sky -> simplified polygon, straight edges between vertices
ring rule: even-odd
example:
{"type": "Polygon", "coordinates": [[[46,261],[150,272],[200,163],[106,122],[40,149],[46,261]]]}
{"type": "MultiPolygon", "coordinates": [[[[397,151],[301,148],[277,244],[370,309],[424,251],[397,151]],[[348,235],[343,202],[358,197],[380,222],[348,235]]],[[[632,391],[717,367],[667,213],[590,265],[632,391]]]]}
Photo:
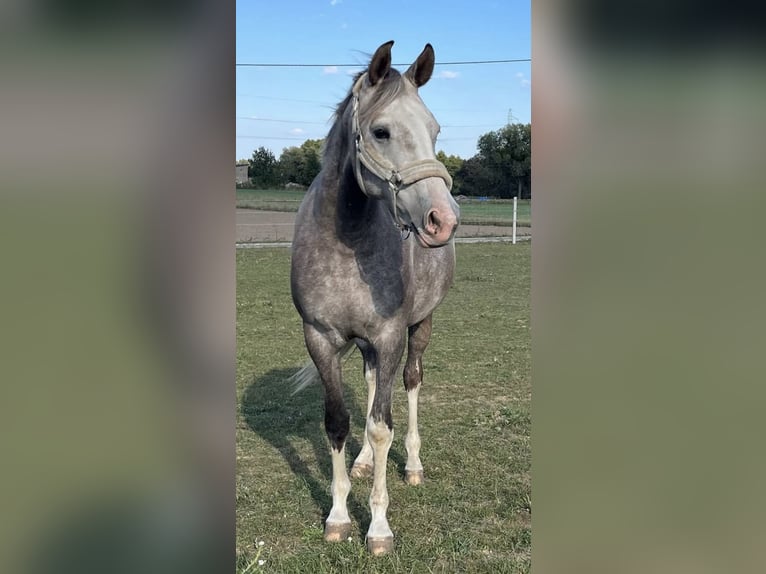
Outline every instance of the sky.
{"type": "Polygon", "coordinates": [[[237,0],[236,63],[318,64],[318,67],[236,67],[237,159],[248,159],[259,146],[269,148],[277,158],[285,147],[300,146],[303,141],[327,136],[335,107],[351,89],[352,75],[364,68],[372,53],[383,43],[393,39],[392,64],[403,73],[418,56],[427,42],[433,45],[437,63],[431,80],[420,88],[420,96],[443,127],[435,148],[465,159],[474,156],[479,135],[502,128],[507,122],[531,122],[531,62],[474,65],[439,64],[466,61],[522,59],[531,58],[531,0],[412,1],[328,0],[237,0]]]}

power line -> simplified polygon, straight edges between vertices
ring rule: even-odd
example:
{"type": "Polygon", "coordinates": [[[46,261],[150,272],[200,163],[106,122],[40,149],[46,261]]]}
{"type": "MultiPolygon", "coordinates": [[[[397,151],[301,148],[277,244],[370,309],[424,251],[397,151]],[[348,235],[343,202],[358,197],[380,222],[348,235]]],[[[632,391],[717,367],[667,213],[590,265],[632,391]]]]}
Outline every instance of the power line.
{"type": "MultiPolygon", "coordinates": [[[[264,118],[248,116],[236,116],[236,119],[240,120],[257,121],[282,123],[299,124],[324,125],[329,125],[330,120],[322,122],[321,121],[295,120],[271,118],[264,118]]],[[[470,125],[442,124],[441,128],[479,128],[496,127],[496,124],[474,124],[470,125]]]]}
{"type": "Polygon", "coordinates": [[[329,120],[324,122],[314,121],[293,120],[285,119],[264,118],[243,116],[236,116],[236,119],[255,121],[274,122],[282,123],[305,124],[328,125],[329,120]]]}
{"type": "MultiPolygon", "coordinates": [[[[308,139],[322,139],[325,137],[312,138],[307,136],[303,137],[289,136],[268,136],[246,135],[236,135],[236,139],[252,139],[277,140],[304,141],[308,139]]],[[[470,141],[478,139],[473,137],[451,137],[443,138],[439,137],[437,141],[438,143],[454,141],[470,141]]]]}
{"type": "Polygon", "coordinates": [[[439,125],[443,128],[483,128],[496,127],[497,124],[484,124],[464,125],[442,124],[439,125]]]}
{"type": "MultiPolygon", "coordinates": [[[[356,63],[352,64],[348,63],[336,64],[312,64],[290,63],[236,63],[235,66],[240,67],[303,67],[307,68],[314,67],[349,67],[364,68],[365,64],[356,63]]],[[[486,60],[465,61],[436,62],[434,66],[449,65],[455,66],[460,65],[500,64],[508,63],[531,62],[531,58],[522,58],[518,59],[486,60]]],[[[398,67],[407,66],[410,64],[391,64],[398,67]]]]}
{"type": "Polygon", "coordinates": [[[441,138],[441,137],[437,139],[437,143],[457,141],[474,141],[478,139],[479,138],[473,137],[453,137],[441,138]]]}
{"type": "Polygon", "coordinates": [[[246,94],[237,94],[237,97],[246,97],[263,99],[281,101],[288,101],[295,102],[316,104],[334,108],[334,104],[326,102],[313,100],[309,100],[289,98],[269,96],[262,95],[246,94]]]}
{"type": "Polygon", "coordinates": [[[236,138],[239,139],[252,139],[275,140],[285,140],[300,141],[304,141],[308,139],[317,139],[319,138],[299,137],[285,137],[267,136],[245,135],[237,135],[236,138]]]}

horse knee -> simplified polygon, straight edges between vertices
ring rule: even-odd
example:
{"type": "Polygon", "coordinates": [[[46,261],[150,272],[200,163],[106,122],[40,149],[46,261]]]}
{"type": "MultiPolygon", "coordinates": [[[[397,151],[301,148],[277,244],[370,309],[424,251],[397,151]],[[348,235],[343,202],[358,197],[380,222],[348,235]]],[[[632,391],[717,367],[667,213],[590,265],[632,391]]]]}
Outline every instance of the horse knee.
{"type": "Polygon", "coordinates": [[[368,439],[373,446],[379,446],[391,442],[393,438],[393,426],[389,421],[383,420],[375,420],[371,417],[368,421],[366,430],[368,439]]]}
{"type": "Polygon", "coordinates": [[[341,450],[349,433],[350,425],[350,417],[347,411],[344,410],[340,412],[333,412],[326,409],[325,416],[325,430],[332,446],[337,451],[341,450]]]}
{"type": "Polygon", "coordinates": [[[405,365],[403,372],[403,378],[405,390],[409,391],[415,388],[422,383],[423,376],[422,363],[419,359],[413,362],[408,361],[405,365]]]}

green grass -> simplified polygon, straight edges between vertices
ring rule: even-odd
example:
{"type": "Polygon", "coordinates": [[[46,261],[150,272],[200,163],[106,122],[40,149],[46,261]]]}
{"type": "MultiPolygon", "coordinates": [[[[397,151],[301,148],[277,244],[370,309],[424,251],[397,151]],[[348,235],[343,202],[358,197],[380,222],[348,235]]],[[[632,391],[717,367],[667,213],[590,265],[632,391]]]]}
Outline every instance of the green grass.
{"type": "MultiPolygon", "coordinates": [[[[318,385],[292,397],[284,381],[307,360],[300,322],[289,295],[289,249],[237,250],[237,514],[237,572],[529,572],[531,547],[530,428],[530,244],[458,244],[458,266],[454,285],[442,306],[435,312],[433,339],[424,357],[425,383],[420,395],[421,458],[425,467],[426,484],[409,488],[402,480],[405,459],[406,401],[400,377],[394,396],[394,440],[388,462],[389,521],[395,535],[395,550],[390,556],[374,558],[366,553],[363,537],[370,520],[367,502],[372,479],[354,480],[348,502],[353,524],[351,541],[330,545],[322,541],[322,523],[331,505],[329,446],[323,429],[322,390],[318,385]]],[[[344,367],[346,397],[352,426],[347,446],[348,465],[359,451],[363,430],[366,393],[359,354],[355,351],[344,367]]]]}
{"type": "MultiPolygon", "coordinates": [[[[290,212],[296,212],[305,192],[301,191],[236,189],[236,205],[240,208],[290,212]]],[[[512,200],[502,199],[493,199],[481,202],[473,198],[460,205],[461,213],[461,223],[471,225],[491,225],[508,226],[512,225],[513,207],[512,200]]],[[[517,208],[517,225],[531,227],[531,200],[519,200],[517,208]]]]}
{"type": "MultiPolygon", "coordinates": [[[[475,199],[460,204],[461,216],[461,223],[466,224],[511,226],[513,219],[513,201],[505,199],[496,199],[480,202],[475,199]]],[[[531,226],[531,200],[519,200],[517,207],[517,226],[531,226]]]]}
{"type": "Polygon", "coordinates": [[[293,212],[297,211],[299,205],[305,195],[305,191],[297,190],[281,190],[277,189],[271,190],[236,189],[236,206],[239,208],[258,209],[263,210],[293,212]]]}

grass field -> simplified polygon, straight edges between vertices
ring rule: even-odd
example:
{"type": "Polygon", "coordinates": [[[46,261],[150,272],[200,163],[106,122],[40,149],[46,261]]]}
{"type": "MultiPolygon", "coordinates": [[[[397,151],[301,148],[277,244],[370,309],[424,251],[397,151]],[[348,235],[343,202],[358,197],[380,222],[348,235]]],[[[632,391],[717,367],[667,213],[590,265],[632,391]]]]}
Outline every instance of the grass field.
{"type": "Polygon", "coordinates": [[[292,212],[297,211],[299,205],[305,195],[305,191],[295,190],[270,190],[236,189],[236,207],[243,208],[292,212]]]}
{"type": "MultiPolygon", "coordinates": [[[[529,572],[531,551],[530,422],[530,244],[458,244],[458,266],[454,286],[434,317],[433,339],[424,357],[425,383],[420,395],[421,456],[427,480],[421,487],[408,487],[402,481],[405,458],[406,398],[399,378],[394,396],[394,440],[388,462],[389,521],[395,535],[395,551],[389,556],[373,558],[365,551],[364,536],[370,518],[367,504],[372,479],[355,480],[348,501],[354,527],[350,541],[331,545],[322,542],[322,523],[331,505],[329,446],[323,429],[322,390],[318,385],[292,397],[284,381],[307,360],[299,319],[289,296],[289,249],[237,250],[237,572],[339,573],[364,572],[529,572]]],[[[366,387],[357,351],[344,366],[345,392],[352,425],[347,451],[349,465],[358,452],[363,431],[366,387]]]]}
{"type": "MultiPolygon", "coordinates": [[[[513,200],[501,199],[496,199],[480,202],[474,199],[460,204],[461,216],[461,223],[475,225],[494,225],[511,226],[513,221],[513,200]]],[[[531,200],[519,200],[517,207],[517,226],[531,227],[531,200]]]]}
{"type": "MultiPolygon", "coordinates": [[[[236,207],[266,210],[292,212],[297,210],[305,192],[288,190],[265,190],[237,189],[236,194],[236,207]]],[[[494,199],[480,202],[474,198],[460,204],[461,214],[461,222],[465,224],[511,226],[512,222],[513,208],[512,200],[494,199]]],[[[519,200],[517,208],[517,226],[531,226],[531,200],[519,200]]]]}

